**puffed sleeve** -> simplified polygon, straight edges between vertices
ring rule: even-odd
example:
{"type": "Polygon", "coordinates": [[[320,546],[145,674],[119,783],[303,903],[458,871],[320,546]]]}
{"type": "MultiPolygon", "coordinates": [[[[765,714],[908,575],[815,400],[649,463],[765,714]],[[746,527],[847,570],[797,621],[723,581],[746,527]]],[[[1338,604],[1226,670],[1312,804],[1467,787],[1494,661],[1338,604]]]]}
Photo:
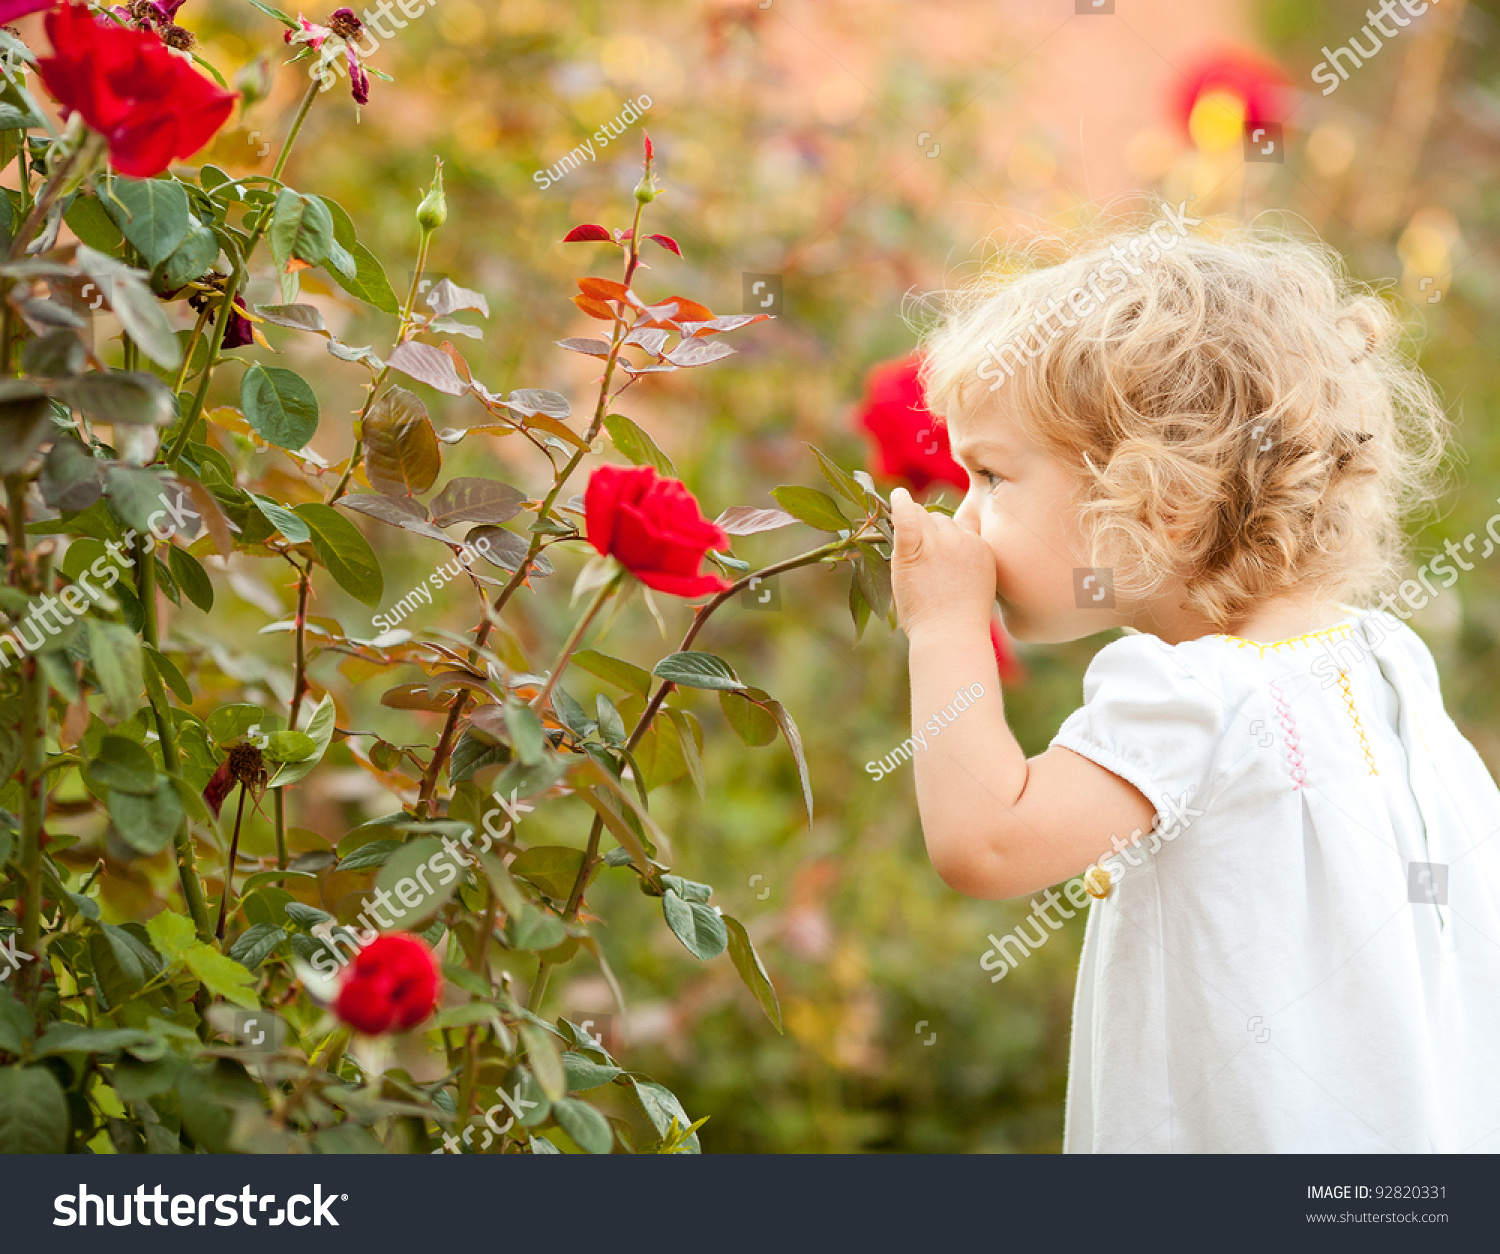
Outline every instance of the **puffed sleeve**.
{"type": "Polygon", "coordinates": [[[1191,798],[1200,802],[1209,795],[1211,778],[1234,703],[1231,695],[1221,692],[1222,678],[1210,667],[1193,665],[1189,647],[1175,647],[1145,633],[1128,635],[1108,644],[1095,656],[1084,677],[1084,705],[1069,716],[1051,742],[1080,754],[1133,784],[1162,815],[1171,815],[1191,798]]]}

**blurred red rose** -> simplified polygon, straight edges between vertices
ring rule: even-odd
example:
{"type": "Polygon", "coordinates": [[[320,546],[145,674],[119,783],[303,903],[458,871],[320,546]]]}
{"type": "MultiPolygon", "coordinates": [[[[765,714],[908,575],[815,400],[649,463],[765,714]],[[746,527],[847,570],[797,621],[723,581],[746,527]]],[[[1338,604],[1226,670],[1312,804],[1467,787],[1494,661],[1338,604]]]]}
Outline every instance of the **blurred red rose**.
{"type": "Polygon", "coordinates": [[[1174,102],[1174,115],[1185,133],[1190,133],[1190,122],[1195,108],[1201,97],[1211,92],[1223,92],[1237,97],[1243,104],[1245,124],[1252,126],[1282,123],[1286,118],[1288,80],[1279,66],[1251,52],[1237,49],[1229,49],[1208,55],[1190,66],[1177,87],[1174,102]]]}
{"type": "Polygon", "coordinates": [[[703,516],[698,503],[680,480],[663,478],[650,466],[625,467],[605,464],[593,471],[584,496],[587,539],[599,553],[613,556],[649,588],[685,597],[717,593],[733,585],[716,574],[699,572],[706,550],[728,550],[731,541],[726,532],[703,516]]]}
{"type": "Polygon", "coordinates": [[[1023,681],[1027,674],[1001,624],[999,617],[995,614],[991,621],[990,631],[992,647],[996,658],[999,675],[1003,684],[1012,685],[1023,681]]]}
{"type": "Polygon", "coordinates": [[[951,457],[947,429],[928,411],[917,377],[921,359],[917,353],[873,367],[866,376],[865,394],[857,416],[858,423],[875,439],[877,456],[875,473],[900,480],[917,492],[936,482],[947,483],[962,491],[968,491],[968,475],[951,457]]]}
{"type": "Polygon", "coordinates": [[[38,59],[37,68],[44,83],[62,107],[64,117],[75,111],[108,142],[111,163],[120,174],[148,179],[165,171],[175,159],[190,157],[210,141],[231,114],[237,95],[223,90],[193,68],[189,61],[168,49],[157,34],[96,20],[86,6],[68,3],[48,12],[45,26],[54,54],[38,59]]]}
{"type": "Polygon", "coordinates": [[[438,971],[431,952],[421,940],[402,932],[380,936],[361,950],[350,969],[345,974],[334,1005],[339,1018],[362,1033],[374,1035],[397,1029],[410,1029],[424,1020],[436,1006],[440,984],[438,971]]]}
{"type": "Polygon", "coordinates": [[[8,23],[26,15],[38,12],[51,6],[56,0],[0,0],[0,23],[8,23]]]}

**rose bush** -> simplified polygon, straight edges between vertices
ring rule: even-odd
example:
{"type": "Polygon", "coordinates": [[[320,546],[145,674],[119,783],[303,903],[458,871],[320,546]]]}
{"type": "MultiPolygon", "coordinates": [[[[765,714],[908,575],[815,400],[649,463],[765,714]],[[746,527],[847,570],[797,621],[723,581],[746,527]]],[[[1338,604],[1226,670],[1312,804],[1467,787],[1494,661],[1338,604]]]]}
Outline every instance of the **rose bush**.
{"type": "Polygon", "coordinates": [[[793,713],[698,643],[718,608],[755,581],[804,567],[848,565],[850,614],[860,634],[873,614],[891,623],[889,510],[865,472],[847,473],[814,449],[828,492],[798,484],[773,490],[777,507],[730,506],[709,522],[663,450],[618,402],[639,379],[707,366],[734,352],[723,339],[767,315],[719,315],[690,297],[637,292],[644,245],[681,257],[676,240],[640,227],[658,189],[649,139],[629,226],[579,225],[561,242],[615,252],[621,277],[580,276],[574,304],[599,330],[558,344],[599,363],[598,391],[580,420],[563,394],[534,387],[489,388],[453,343],[489,312],[483,293],[427,276],[432,238],[448,219],[440,168],[414,215],[415,241],[402,297],[342,206],[290,182],[292,150],[327,76],[358,32],[336,12],[325,28],[254,1],[313,72],[268,174],[171,167],[225,107],[173,41],[178,6],[51,10],[55,43],[40,81],[75,118],[60,130],[27,82],[37,55],[7,33],[0,128],[21,179],[0,212],[0,472],[5,494],[5,584],[0,590],[0,932],[20,967],[0,993],[0,1152],[428,1151],[506,1094],[526,1094],[531,1114],[486,1152],[697,1151],[696,1126],[675,1096],[565,1016],[542,1017],[553,968],[588,962],[616,989],[586,896],[600,875],[627,879],[659,905],[662,924],[695,960],[727,959],[778,1031],[779,999],[742,923],[712,903],[713,887],[675,871],[650,793],[680,777],[703,785],[702,729],[682,693],[709,693],[747,747],[786,741],[810,821],[813,795],[793,713]],[[388,595],[389,541],[398,537],[446,556],[482,553],[489,567],[449,563],[477,623],[467,635],[405,628],[364,636],[342,606],[377,608],[388,595]],[[181,629],[189,610],[208,615],[239,564],[253,559],[284,573],[296,606],[261,632],[285,648],[281,671],[181,629]],[[601,612],[653,594],[708,596],[675,650],[646,667],[582,645],[601,612]],[[400,808],[334,832],[298,827],[335,765],[362,772],[400,808]],[[316,391],[275,353],[265,333],[320,344],[346,371],[350,430],[330,430],[316,391]],[[555,650],[517,629],[519,601],[581,557],[571,593],[591,598],[555,650]],[[525,448],[540,471],[536,488],[444,470],[454,447],[501,440],[525,448]],[[341,341],[300,286],[314,272],[331,296],[389,320],[389,342],[360,346],[341,341]],[[733,538],[799,525],[824,533],[819,544],[756,571],[732,553],[733,538]],[[531,839],[520,816],[542,807],[589,820],[575,845],[531,839]],[[377,692],[410,733],[387,740],[352,717],[357,688],[377,692]],[[238,1038],[234,1006],[281,1021],[271,1053],[238,1038]],[[562,681],[581,670],[620,690],[583,708],[562,681]],[[567,492],[585,457],[610,450],[632,466],[600,465],[583,495],[567,492]],[[436,394],[473,425],[437,429],[417,387],[436,394]],[[248,279],[263,265],[281,300],[250,301],[248,279]],[[93,341],[93,317],[118,324],[119,353],[93,341]],[[368,917],[386,934],[361,937],[348,925],[368,917]],[[347,456],[320,453],[347,434],[347,456]]]}

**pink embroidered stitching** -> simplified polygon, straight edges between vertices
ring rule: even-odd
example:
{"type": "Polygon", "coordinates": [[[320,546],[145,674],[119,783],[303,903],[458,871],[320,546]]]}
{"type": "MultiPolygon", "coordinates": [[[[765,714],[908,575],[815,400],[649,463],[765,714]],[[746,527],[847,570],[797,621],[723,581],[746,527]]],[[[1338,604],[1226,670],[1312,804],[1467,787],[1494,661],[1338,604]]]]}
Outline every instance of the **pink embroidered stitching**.
{"type": "Polygon", "coordinates": [[[1306,773],[1303,754],[1300,749],[1300,738],[1297,732],[1294,718],[1283,693],[1278,684],[1273,681],[1268,681],[1268,687],[1275,702],[1286,742],[1287,754],[1294,791],[1299,790],[1306,779],[1306,773]]]}

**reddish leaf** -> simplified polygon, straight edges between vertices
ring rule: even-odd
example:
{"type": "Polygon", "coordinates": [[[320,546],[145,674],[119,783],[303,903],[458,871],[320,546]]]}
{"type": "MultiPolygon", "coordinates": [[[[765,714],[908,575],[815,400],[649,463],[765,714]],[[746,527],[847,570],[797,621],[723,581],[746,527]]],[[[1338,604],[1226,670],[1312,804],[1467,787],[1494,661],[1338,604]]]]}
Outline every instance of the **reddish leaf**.
{"type": "Polygon", "coordinates": [[[664,248],[681,257],[682,253],[678,243],[670,236],[663,234],[650,234],[644,238],[655,241],[664,248]]]}
{"type": "Polygon", "coordinates": [[[613,280],[594,277],[584,277],[576,280],[584,295],[601,300],[629,300],[630,294],[625,285],[613,280]]]}
{"type": "Polygon", "coordinates": [[[726,356],[734,354],[735,350],[728,344],[721,341],[690,338],[681,341],[678,346],[666,355],[666,360],[682,367],[693,367],[707,364],[726,356]]]}
{"type": "Polygon", "coordinates": [[[684,297],[674,295],[668,299],[678,302],[678,310],[673,321],[691,320],[698,321],[712,321],[715,316],[711,310],[699,303],[684,297]]]}
{"type": "Polygon", "coordinates": [[[508,521],[518,513],[528,498],[525,493],[501,481],[471,477],[453,479],[432,502],[433,521],[437,526],[446,527],[462,522],[498,524],[508,521]]]}
{"type": "Polygon", "coordinates": [[[341,507],[348,508],[410,532],[450,544],[455,543],[428,520],[421,504],[410,498],[384,495],[376,493],[352,493],[344,496],[336,503],[341,507]]]}
{"type": "Polygon", "coordinates": [[[778,508],[761,508],[745,506],[727,508],[713,523],[731,535],[747,535],[777,529],[794,524],[798,521],[794,515],[778,508]]]}
{"type": "Polygon", "coordinates": [[[639,327],[630,332],[625,338],[624,343],[637,345],[654,356],[660,356],[670,334],[669,330],[646,327],[639,327]]]}
{"type": "Polygon", "coordinates": [[[679,325],[684,336],[702,337],[721,332],[734,330],[753,323],[770,319],[774,315],[762,314],[722,315],[706,322],[682,321],[679,325]]]}
{"type": "Polygon", "coordinates": [[[409,497],[426,491],[436,479],[441,463],[436,436],[425,407],[417,396],[404,388],[392,387],[377,400],[363,423],[366,470],[371,483],[378,491],[393,497],[409,497]]]}
{"type": "Polygon", "coordinates": [[[610,241],[610,234],[604,227],[596,224],[582,224],[570,230],[561,242],[610,241]]]}
{"type": "Polygon", "coordinates": [[[387,360],[389,365],[438,390],[453,395],[462,395],[467,389],[466,383],[459,375],[451,358],[438,348],[412,340],[406,340],[398,345],[387,360]]]}
{"type": "Polygon", "coordinates": [[[582,337],[570,337],[563,340],[555,341],[558,345],[572,351],[601,358],[607,358],[610,348],[610,344],[604,340],[582,337]]]}
{"type": "Polygon", "coordinates": [[[455,347],[448,341],[444,341],[439,349],[453,362],[456,372],[463,381],[468,382],[472,380],[472,374],[465,360],[455,347]]]}
{"type": "Polygon", "coordinates": [[[602,301],[585,296],[580,295],[572,298],[575,305],[591,317],[614,322],[616,316],[609,306],[602,301]]]}

